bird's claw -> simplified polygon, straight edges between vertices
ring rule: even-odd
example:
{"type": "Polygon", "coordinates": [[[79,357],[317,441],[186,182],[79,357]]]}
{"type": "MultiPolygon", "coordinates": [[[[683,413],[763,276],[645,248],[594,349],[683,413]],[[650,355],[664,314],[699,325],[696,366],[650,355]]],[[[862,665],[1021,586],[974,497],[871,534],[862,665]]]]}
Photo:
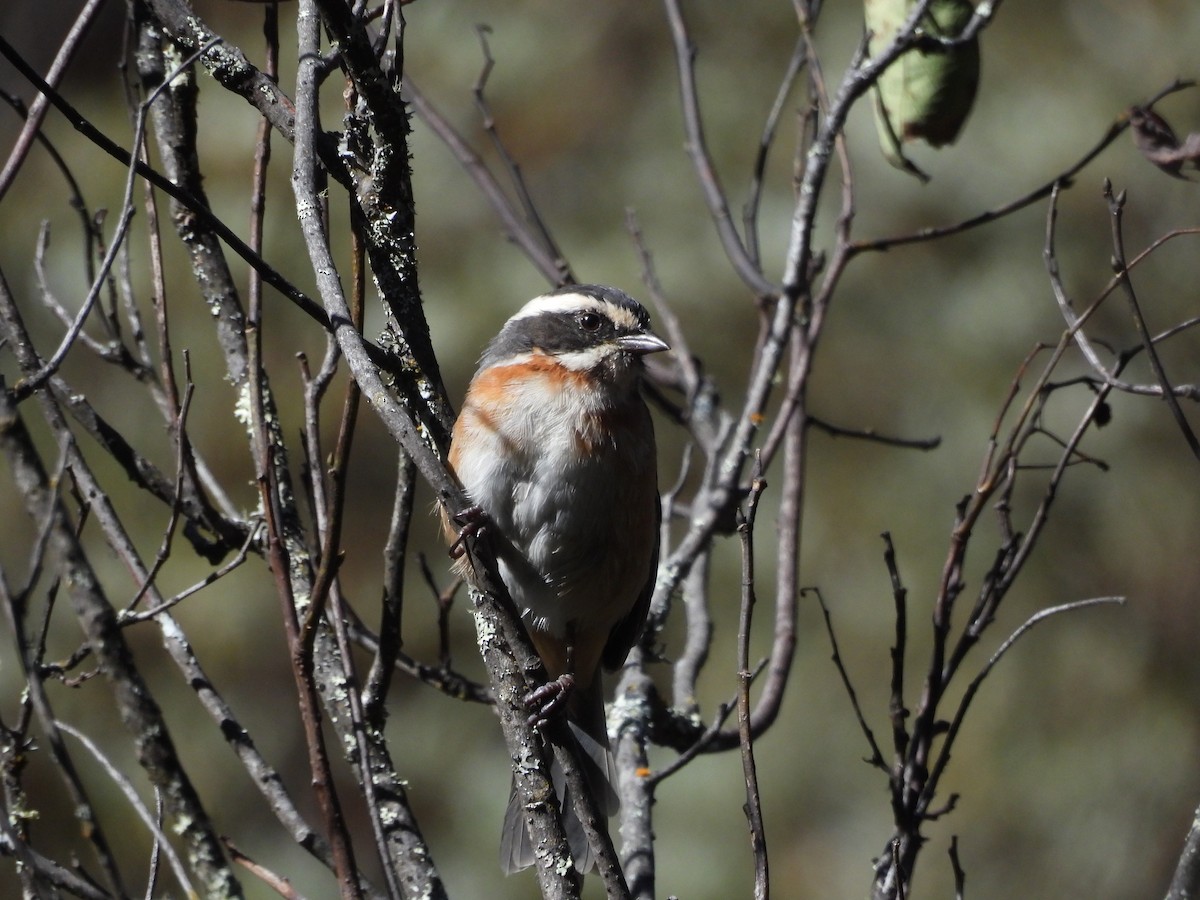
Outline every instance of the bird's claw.
{"type": "Polygon", "coordinates": [[[456,540],[449,546],[448,553],[452,559],[459,559],[467,553],[466,541],[472,538],[479,538],[487,532],[488,526],[488,517],[484,510],[477,504],[464,509],[453,516],[452,521],[460,528],[456,540]]]}
{"type": "Polygon", "coordinates": [[[569,697],[575,687],[575,678],[569,673],[564,673],[557,678],[542,685],[527,694],[523,701],[530,712],[527,722],[531,728],[539,729],[547,725],[552,717],[565,707],[569,697]]]}

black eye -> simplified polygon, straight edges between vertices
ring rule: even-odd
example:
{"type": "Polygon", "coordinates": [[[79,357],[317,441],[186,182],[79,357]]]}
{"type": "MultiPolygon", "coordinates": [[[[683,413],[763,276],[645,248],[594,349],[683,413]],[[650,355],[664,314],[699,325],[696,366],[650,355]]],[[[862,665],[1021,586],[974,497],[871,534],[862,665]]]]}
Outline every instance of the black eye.
{"type": "Polygon", "coordinates": [[[578,322],[581,328],[587,332],[596,332],[600,327],[602,323],[602,318],[599,314],[592,312],[586,312],[579,315],[578,322]]]}

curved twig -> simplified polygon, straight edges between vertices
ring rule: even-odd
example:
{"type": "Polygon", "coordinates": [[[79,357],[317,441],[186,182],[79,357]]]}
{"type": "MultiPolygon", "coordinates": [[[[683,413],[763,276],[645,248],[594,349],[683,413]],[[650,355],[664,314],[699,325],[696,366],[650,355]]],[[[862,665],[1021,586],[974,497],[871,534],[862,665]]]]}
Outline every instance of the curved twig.
{"type": "Polygon", "coordinates": [[[729,260],[735,271],[758,298],[765,299],[775,295],[777,288],[766,279],[757,260],[735,228],[729,204],[707,147],[695,78],[695,61],[696,53],[678,0],[665,0],[664,4],[670,25],[678,73],[685,132],[687,137],[686,149],[692,161],[719,238],[729,260]]]}
{"type": "MultiPolygon", "coordinates": [[[[927,228],[908,234],[855,242],[850,248],[851,255],[869,251],[885,251],[898,246],[933,240],[960,233],[1005,217],[1044,198],[1050,197],[1057,187],[1070,185],[1072,179],[1098,156],[1129,127],[1129,115],[1127,111],[1116,118],[1093,147],[1072,165],[1031,191],[1007,203],[954,224],[927,228]]],[[[1145,106],[1151,106],[1171,93],[1194,86],[1194,81],[1178,79],[1157,93],[1145,106]]]]}

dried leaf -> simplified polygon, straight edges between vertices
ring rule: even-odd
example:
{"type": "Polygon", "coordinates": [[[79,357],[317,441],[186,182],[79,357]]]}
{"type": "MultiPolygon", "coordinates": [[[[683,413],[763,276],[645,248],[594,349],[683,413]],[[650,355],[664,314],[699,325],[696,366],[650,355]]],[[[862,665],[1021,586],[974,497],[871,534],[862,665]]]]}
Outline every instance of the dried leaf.
{"type": "Polygon", "coordinates": [[[1145,158],[1166,173],[1184,180],[1191,180],[1182,173],[1183,166],[1189,164],[1194,168],[1200,168],[1200,133],[1191,133],[1181,142],[1167,121],[1151,109],[1135,106],[1128,112],[1135,145],[1145,158]]]}

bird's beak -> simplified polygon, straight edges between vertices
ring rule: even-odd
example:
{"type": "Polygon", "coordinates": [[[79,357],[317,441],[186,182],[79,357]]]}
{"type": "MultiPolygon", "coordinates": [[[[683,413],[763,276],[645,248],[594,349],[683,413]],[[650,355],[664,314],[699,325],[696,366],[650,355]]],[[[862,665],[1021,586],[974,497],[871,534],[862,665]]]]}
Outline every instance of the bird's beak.
{"type": "Polygon", "coordinates": [[[642,355],[671,349],[667,343],[652,333],[631,334],[618,337],[616,342],[622,350],[638,355],[642,355]]]}

